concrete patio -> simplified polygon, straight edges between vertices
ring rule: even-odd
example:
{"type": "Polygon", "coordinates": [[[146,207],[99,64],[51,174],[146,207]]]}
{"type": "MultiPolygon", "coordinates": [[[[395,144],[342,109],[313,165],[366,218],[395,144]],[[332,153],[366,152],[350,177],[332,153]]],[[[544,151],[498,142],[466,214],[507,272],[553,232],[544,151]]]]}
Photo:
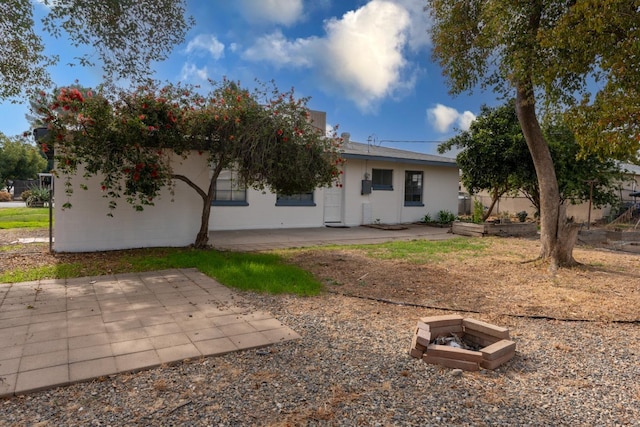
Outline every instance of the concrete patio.
{"type": "Polygon", "coordinates": [[[168,363],[260,347],[300,337],[268,313],[255,310],[249,306],[234,292],[194,269],[184,269],[132,274],[9,284],[0,287],[0,396],[27,393],[117,373],[144,369],[168,363]]]}

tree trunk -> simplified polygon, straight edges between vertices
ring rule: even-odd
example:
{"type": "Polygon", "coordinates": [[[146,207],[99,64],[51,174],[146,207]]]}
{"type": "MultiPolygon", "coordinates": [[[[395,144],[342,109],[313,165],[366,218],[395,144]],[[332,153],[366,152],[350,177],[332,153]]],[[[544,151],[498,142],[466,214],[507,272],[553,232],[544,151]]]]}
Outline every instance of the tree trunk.
{"type": "Polygon", "coordinates": [[[211,179],[209,183],[208,191],[206,193],[192,181],[184,175],[173,175],[173,178],[184,182],[196,191],[201,197],[203,201],[203,207],[201,217],[201,224],[194,243],[194,247],[200,249],[206,248],[208,246],[209,236],[209,221],[211,209],[211,205],[214,197],[217,179],[222,169],[222,162],[219,162],[214,171],[211,179]]]}
{"type": "Polygon", "coordinates": [[[566,209],[560,202],[559,188],[549,147],[544,137],[537,118],[533,88],[531,80],[527,80],[516,85],[517,92],[516,99],[516,113],[533,160],[538,180],[540,196],[541,247],[540,258],[550,262],[550,267],[553,271],[559,267],[575,265],[576,262],[572,255],[578,230],[577,225],[567,220],[566,215],[566,209]]]}

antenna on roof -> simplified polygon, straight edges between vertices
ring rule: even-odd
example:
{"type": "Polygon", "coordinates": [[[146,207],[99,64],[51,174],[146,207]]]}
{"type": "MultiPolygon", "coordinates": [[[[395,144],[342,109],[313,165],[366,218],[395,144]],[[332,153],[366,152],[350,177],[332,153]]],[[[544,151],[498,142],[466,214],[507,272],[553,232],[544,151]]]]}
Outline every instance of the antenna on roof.
{"type": "Polygon", "coordinates": [[[379,146],[380,144],[380,142],[377,137],[376,134],[372,134],[367,137],[368,149],[369,152],[369,147],[374,146],[379,146]]]}

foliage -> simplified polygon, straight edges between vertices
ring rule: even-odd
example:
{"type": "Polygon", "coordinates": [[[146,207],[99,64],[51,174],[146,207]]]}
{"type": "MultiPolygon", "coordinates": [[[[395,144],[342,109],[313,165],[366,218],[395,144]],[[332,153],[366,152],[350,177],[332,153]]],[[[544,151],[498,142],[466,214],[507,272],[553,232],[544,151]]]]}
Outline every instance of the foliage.
{"type": "Polygon", "coordinates": [[[423,222],[427,223],[428,224],[433,222],[433,220],[430,215],[429,213],[426,213],[423,218],[423,222]]]}
{"type": "Polygon", "coordinates": [[[34,186],[29,189],[26,197],[23,192],[21,196],[25,201],[27,207],[35,207],[42,206],[42,203],[49,202],[51,195],[50,189],[43,187],[34,186]]]}
{"type": "Polygon", "coordinates": [[[159,0],[88,2],[80,0],[45,0],[38,2],[27,0],[15,0],[0,3],[0,23],[4,39],[0,47],[0,99],[16,99],[32,88],[48,86],[51,81],[47,68],[58,62],[58,57],[46,54],[42,38],[37,32],[33,17],[35,8],[44,6],[48,12],[42,20],[44,30],[57,38],[66,36],[74,47],[87,46],[91,48],[91,53],[77,58],[78,65],[87,66],[94,65],[95,56],[100,62],[109,81],[124,78],[138,82],[150,75],[152,62],[165,59],[173,47],[183,41],[186,32],[193,23],[192,19],[185,16],[185,0],[159,0]]]}
{"type": "Polygon", "coordinates": [[[67,176],[65,187],[67,194],[72,194],[71,178],[82,164],[85,176],[101,175],[101,188],[112,210],[116,208],[118,199],[123,197],[138,210],[152,204],[162,188],[171,185],[174,180],[181,180],[197,192],[203,200],[201,228],[196,239],[196,247],[207,244],[209,214],[217,177],[223,169],[234,168],[242,183],[260,189],[268,188],[280,194],[292,194],[312,191],[318,186],[329,186],[340,178],[339,138],[325,138],[325,130],[316,128],[309,120],[308,98],[295,98],[293,90],[281,94],[274,85],[262,85],[251,92],[235,82],[225,79],[219,83],[212,82],[212,89],[206,96],[200,95],[195,88],[170,85],[164,87],[144,86],[131,92],[121,91],[111,97],[102,88],[95,91],[79,87],[61,88],[52,97],[42,92],[36,102],[37,114],[50,130],[41,144],[45,152],[54,144],[57,163],[57,173],[67,176]],[[185,157],[197,154],[205,156],[214,170],[208,188],[201,188],[187,176],[174,173],[171,161],[174,155],[185,157]]]}
{"type": "Polygon", "coordinates": [[[484,220],[484,211],[485,211],[484,207],[482,203],[479,199],[475,198],[473,203],[472,222],[478,224],[482,223],[484,220]]]}
{"type": "Polygon", "coordinates": [[[521,222],[525,222],[528,216],[528,215],[527,211],[523,211],[517,212],[516,215],[520,223],[521,222]]]}
{"type": "Polygon", "coordinates": [[[12,200],[12,195],[7,191],[0,191],[0,202],[7,202],[12,200]]]}
{"type": "MultiPolygon", "coordinates": [[[[489,217],[498,199],[506,194],[516,194],[519,190],[531,201],[538,212],[540,208],[540,192],[536,171],[515,113],[513,101],[496,108],[482,107],[482,111],[468,130],[455,136],[438,147],[440,153],[453,148],[462,149],[455,158],[462,172],[462,183],[473,194],[485,190],[489,192],[492,198],[492,204],[484,214],[482,221],[489,217]]],[[[612,160],[602,160],[594,154],[582,153],[570,129],[564,123],[560,117],[547,116],[548,123],[543,125],[543,130],[550,149],[560,193],[559,202],[576,204],[589,200],[598,208],[616,203],[619,183],[624,179],[623,174],[616,162],[612,160]]]]}
{"type": "MultiPolygon", "coordinates": [[[[441,154],[455,147],[460,150],[456,157],[456,161],[462,172],[462,181],[465,187],[472,195],[485,190],[491,195],[492,201],[491,205],[482,218],[482,222],[490,215],[496,203],[503,195],[512,193],[520,188],[522,184],[523,165],[531,165],[526,171],[532,171],[533,167],[530,155],[515,112],[514,103],[509,102],[499,107],[493,109],[483,105],[480,113],[471,125],[469,130],[460,133],[449,140],[439,145],[438,150],[441,154]]],[[[532,176],[535,180],[535,170],[532,176]]]]}
{"type": "Polygon", "coordinates": [[[36,147],[28,142],[24,139],[18,137],[8,138],[0,132],[0,182],[10,188],[13,180],[20,179],[29,179],[37,177],[37,174],[45,171],[47,164],[46,159],[41,155],[36,147]]]}
{"type": "Polygon", "coordinates": [[[433,23],[431,30],[435,59],[440,63],[453,93],[471,91],[479,85],[516,98],[516,112],[535,166],[540,187],[541,223],[541,258],[551,260],[551,268],[575,264],[572,253],[578,229],[566,219],[566,209],[559,201],[559,191],[549,147],[538,122],[537,101],[543,100],[545,106],[568,107],[569,122],[573,126],[581,146],[589,148],[598,147],[603,155],[616,155],[623,159],[638,151],[638,121],[637,117],[640,81],[640,8],[637,1],[615,0],[587,0],[579,2],[568,2],[557,0],[543,0],[532,2],[505,2],[501,0],[427,0],[433,23]],[[594,97],[587,90],[587,82],[593,79],[602,83],[594,97]]]}
{"type": "Polygon", "coordinates": [[[43,208],[2,208],[0,211],[0,229],[25,228],[45,228],[49,226],[49,209],[43,208]]]}
{"type": "Polygon", "coordinates": [[[449,224],[452,222],[456,220],[456,215],[451,212],[447,210],[440,210],[437,215],[437,219],[438,223],[443,224],[449,224]]]}

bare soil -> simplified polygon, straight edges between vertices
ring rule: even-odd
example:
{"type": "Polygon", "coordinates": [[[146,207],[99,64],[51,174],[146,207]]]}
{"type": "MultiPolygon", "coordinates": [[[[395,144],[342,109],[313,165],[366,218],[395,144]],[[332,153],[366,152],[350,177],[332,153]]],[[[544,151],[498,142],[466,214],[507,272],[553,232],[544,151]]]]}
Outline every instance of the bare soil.
{"type": "MultiPolygon", "coordinates": [[[[575,247],[574,256],[582,265],[568,269],[562,269],[554,275],[549,272],[546,264],[534,261],[539,251],[539,242],[535,239],[497,238],[485,238],[489,245],[480,256],[457,254],[441,257],[427,263],[415,263],[405,260],[374,259],[357,249],[297,249],[283,252],[290,262],[307,270],[324,283],[328,292],[418,306],[482,313],[492,316],[512,315],[582,320],[640,322],[640,255],[599,248],[575,247]]],[[[77,262],[101,268],[106,274],[114,268],[127,268],[122,262],[122,255],[133,251],[114,251],[83,254],[50,254],[46,243],[22,245],[13,244],[10,251],[0,252],[0,272],[21,268],[56,264],[62,262],[77,262]]],[[[4,247],[22,237],[48,236],[47,230],[0,230],[0,246],[4,247]]]]}

